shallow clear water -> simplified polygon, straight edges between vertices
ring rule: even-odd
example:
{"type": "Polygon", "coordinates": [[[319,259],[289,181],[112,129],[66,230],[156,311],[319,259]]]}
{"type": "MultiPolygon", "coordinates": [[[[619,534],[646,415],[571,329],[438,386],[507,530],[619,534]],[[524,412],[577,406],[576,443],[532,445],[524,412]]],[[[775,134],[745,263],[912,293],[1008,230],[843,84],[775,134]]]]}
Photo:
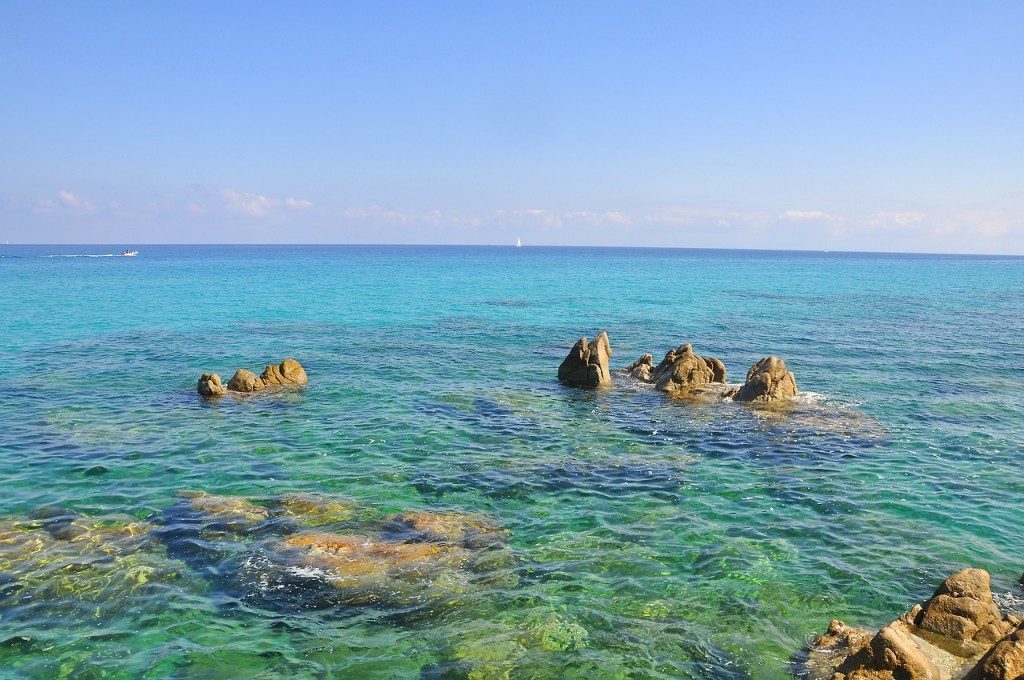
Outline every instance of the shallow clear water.
{"type": "Polygon", "coordinates": [[[137,258],[63,256],[115,252],[98,246],[1,246],[0,251],[0,382],[0,530],[35,543],[0,545],[0,674],[32,677],[703,678],[788,678],[790,656],[834,618],[877,627],[928,595],[946,575],[969,564],[990,570],[995,592],[1014,591],[1024,565],[1024,454],[1024,258],[668,250],[522,248],[146,246],[137,258]],[[238,531],[203,523],[178,495],[183,490],[244,497],[264,511],[290,492],[314,492],[346,499],[355,515],[316,529],[369,536],[397,512],[479,513],[509,532],[501,563],[441,589],[455,571],[431,575],[444,595],[417,591],[402,601],[333,602],[292,583],[267,582],[252,564],[298,528],[277,519],[238,531]],[[783,413],[736,404],[672,401],[620,375],[613,389],[566,389],[553,376],[573,341],[601,330],[611,337],[613,369],[690,341],[698,353],[723,359],[734,383],[763,355],[783,356],[806,395],[783,413]],[[256,370],[287,357],[301,360],[312,381],[307,389],[205,402],[194,391],[200,373],[256,370]],[[62,532],[70,516],[87,531],[73,542],[62,532]],[[138,537],[123,533],[132,521],[146,523],[138,537]]]}

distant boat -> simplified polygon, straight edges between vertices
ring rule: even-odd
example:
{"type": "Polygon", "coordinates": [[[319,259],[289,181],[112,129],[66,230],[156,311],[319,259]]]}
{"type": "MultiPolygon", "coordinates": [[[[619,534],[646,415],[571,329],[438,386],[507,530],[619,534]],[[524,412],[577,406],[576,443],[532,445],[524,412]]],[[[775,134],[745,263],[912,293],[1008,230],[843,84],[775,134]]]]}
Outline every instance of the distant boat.
{"type": "Polygon", "coordinates": [[[515,243],[515,247],[522,247],[522,243],[520,238],[517,236],[515,243]]]}
{"type": "Polygon", "coordinates": [[[136,250],[132,250],[128,249],[129,250],[124,250],[121,254],[121,256],[129,257],[132,256],[136,256],[140,253],[136,250]]]}

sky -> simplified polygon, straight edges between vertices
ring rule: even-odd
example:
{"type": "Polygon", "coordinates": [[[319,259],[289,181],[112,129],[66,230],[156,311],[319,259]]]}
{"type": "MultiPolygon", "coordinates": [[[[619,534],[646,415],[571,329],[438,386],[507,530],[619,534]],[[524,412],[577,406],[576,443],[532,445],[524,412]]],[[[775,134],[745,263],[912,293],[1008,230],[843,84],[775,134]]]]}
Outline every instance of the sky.
{"type": "Polygon", "coordinates": [[[18,243],[403,243],[564,245],[746,248],[1024,254],[1024,2],[711,2],[225,2],[65,2],[0,0],[0,241],[18,243]]]}

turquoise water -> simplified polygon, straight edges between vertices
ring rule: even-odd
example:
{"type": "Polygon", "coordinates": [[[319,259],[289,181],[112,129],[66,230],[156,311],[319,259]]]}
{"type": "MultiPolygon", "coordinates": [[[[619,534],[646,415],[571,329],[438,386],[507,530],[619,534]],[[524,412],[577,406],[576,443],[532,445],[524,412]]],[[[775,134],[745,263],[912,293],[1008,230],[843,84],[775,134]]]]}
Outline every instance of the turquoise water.
{"type": "Polygon", "coordinates": [[[1024,566],[1024,389],[1024,258],[725,251],[539,248],[146,246],[137,258],[49,256],[114,252],[95,246],[1,246],[0,251],[0,363],[0,677],[347,678],[786,678],[792,653],[833,619],[877,627],[925,597],[947,575],[969,564],[989,569],[996,593],[1014,592],[1024,566]],[[396,512],[468,514],[499,525],[508,535],[482,568],[431,571],[400,595],[345,602],[308,580],[282,580],[271,566],[281,540],[313,530],[385,538],[396,512]],[[690,341],[698,353],[723,359],[734,383],[763,355],[783,356],[805,394],[790,409],[765,411],[738,404],[673,401],[619,374],[613,389],[565,389],[553,377],[573,341],[601,330],[611,337],[613,369],[690,341]],[[308,389],[205,402],[193,390],[200,373],[256,370],[287,357],[301,360],[311,379],[308,389]],[[283,497],[299,491],[335,498],[352,512],[309,528],[277,515],[283,497]],[[196,513],[181,491],[242,497],[265,516],[239,528],[196,513]]]}

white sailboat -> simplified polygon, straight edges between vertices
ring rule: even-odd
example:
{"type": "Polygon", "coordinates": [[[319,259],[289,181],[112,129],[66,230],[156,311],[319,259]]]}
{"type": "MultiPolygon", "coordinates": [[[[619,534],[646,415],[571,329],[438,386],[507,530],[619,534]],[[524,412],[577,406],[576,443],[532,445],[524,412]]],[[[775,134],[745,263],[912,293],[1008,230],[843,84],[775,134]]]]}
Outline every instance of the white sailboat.
{"type": "Polygon", "coordinates": [[[521,240],[518,235],[516,238],[515,245],[515,247],[522,247],[522,243],[521,240]]]}

